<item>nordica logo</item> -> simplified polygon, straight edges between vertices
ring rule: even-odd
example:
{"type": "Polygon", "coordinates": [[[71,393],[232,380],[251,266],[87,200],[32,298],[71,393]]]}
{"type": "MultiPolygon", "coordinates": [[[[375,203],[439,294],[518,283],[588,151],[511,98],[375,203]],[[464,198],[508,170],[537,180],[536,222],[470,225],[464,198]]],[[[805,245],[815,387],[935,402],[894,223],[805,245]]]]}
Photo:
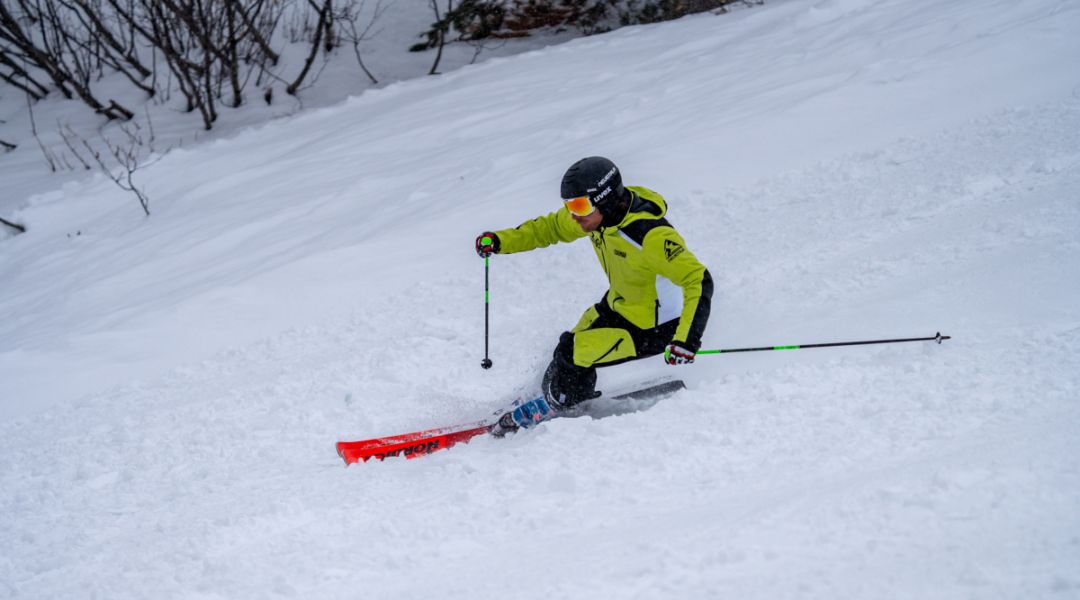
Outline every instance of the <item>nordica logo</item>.
{"type": "Polygon", "coordinates": [[[598,203],[612,193],[612,187],[606,185],[617,172],[617,167],[614,167],[597,182],[597,188],[589,188],[586,192],[594,203],[598,203]],[[593,195],[595,191],[603,187],[603,191],[598,194],[593,195]]]}
{"type": "Polygon", "coordinates": [[[435,451],[441,448],[440,440],[436,439],[431,441],[424,442],[420,442],[414,445],[408,447],[392,450],[388,452],[375,454],[374,457],[380,460],[390,457],[402,456],[409,457],[415,454],[427,454],[435,451]]]}
{"type": "Polygon", "coordinates": [[[597,185],[600,187],[604,186],[617,172],[617,167],[613,167],[604,177],[600,179],[597,185]]]}

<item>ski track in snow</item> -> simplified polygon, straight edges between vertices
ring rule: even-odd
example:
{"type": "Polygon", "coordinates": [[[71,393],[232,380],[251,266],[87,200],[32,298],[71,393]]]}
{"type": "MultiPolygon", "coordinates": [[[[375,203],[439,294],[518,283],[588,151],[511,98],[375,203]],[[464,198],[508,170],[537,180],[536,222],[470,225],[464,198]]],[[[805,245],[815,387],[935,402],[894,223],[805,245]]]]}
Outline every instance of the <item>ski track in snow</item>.
{"type": "MultiPolygon", "coordinates": [[[[0,597],[331,598],[400,594],[464,597],[1051,598],[1080,596],[1080,445],[1078,441],[1080,246],[1080,104],[1064,103],[1007,110],[928,137],[912,138],[738,187],[670,195],[671,219],[715,274],[718,289],[707,344],[804,343],[874,336],[951,334],[946,343],[705,358],[682,372],[691,388],[642,412],[601,419],[564,419],[505,440],[482,439],[418,461],[394,460],[342,469],[332,442],[471,420],[505,403],[508,389],[529,389],[560,331],[599,295],[573,267],[592,258],[585,243],[493,261],[495,369],[477,377],[481,326],[476,274],[444,274],[415,286],[407,296],[378,299],[361,313],[284,333],[147,381],[135,382],[1,426],[0,451],[0,597]],[[413,314],[409,328],[381,315],[413,314]],[[408,360],[371,350],[408,349],[408,360]],[[889,323],[889,331],[865,331],[866,323],[889,323]]],[[[668,371],[653,363],[600,371],[602,387],[668,371]]]]}

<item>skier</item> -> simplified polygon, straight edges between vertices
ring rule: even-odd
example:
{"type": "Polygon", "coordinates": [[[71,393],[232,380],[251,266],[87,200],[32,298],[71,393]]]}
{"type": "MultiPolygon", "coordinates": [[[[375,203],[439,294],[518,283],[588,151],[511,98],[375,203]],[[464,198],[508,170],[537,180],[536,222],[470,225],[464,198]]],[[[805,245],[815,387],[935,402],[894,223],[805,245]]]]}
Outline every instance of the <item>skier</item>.
{"type": "Polygon", "coordinates": [[[554,212],[523,223],[516,228],[484,232],[476,238],[475,247],[481,257],[527,251],[589,236],[610,286],[601,301],[587,309],[573,330],[562,333],[542,381],[543,396],[520,406],[502,416],[492,431],[499,435],[540,422],[583,401],[598,397],[596,369],[663,353],[669,365],[693,363],[710,313],[713,281],[706,267],[688,250],[682,237],[665,218],[668,206],[662,195],[647,188],[623,185],[620,171],[612,161],[602,157],[588,157],[574,163],[565,173],[560,187],[564,205],[554,212]]]}

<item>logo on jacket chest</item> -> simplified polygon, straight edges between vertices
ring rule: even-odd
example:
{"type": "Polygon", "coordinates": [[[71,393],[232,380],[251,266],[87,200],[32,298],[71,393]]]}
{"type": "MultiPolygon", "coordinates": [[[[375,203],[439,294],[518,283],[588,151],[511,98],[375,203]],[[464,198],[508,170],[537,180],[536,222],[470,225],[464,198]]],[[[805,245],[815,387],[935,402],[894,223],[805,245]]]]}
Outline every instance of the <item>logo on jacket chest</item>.
{"type": "Polygon", "coordinates": [[[606,248],[610,247],[614,255],[624,259],[628,257],[626,252],[615,247],[610,246],[606,243],[602,235],[593,233],[591,236],[591,240],[597,251],[603,253],[606,248]]]}

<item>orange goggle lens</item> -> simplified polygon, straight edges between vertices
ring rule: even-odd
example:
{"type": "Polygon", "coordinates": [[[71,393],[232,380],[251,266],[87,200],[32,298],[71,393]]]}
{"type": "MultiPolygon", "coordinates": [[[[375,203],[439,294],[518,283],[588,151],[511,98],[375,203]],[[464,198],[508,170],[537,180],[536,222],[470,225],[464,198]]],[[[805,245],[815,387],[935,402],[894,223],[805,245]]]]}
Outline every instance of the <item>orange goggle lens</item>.
{"type": "Polygon", "coordinates": [[[582,217],[587,216],[591,214],[595,211],[595,207],[587,195],[564,200],[564,203],[568,211],[573,214],[582,217]]]}

